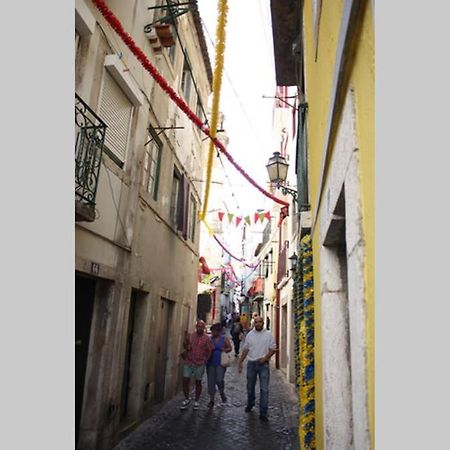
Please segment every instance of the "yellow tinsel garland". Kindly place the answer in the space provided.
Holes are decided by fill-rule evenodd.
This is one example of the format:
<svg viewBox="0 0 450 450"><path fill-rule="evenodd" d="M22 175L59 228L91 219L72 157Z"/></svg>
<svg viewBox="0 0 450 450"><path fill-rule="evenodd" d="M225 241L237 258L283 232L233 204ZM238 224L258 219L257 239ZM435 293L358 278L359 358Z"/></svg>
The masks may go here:
<svg viewBox="0 0 450 450"><path fill-rule="evenodd" d="M206 216L207 208L209 197L213 165L214 147L213 139L216 135L218 123L220 98L224 62L225 44L225 39L226 35L225 30L227 18L228 8L227 0L219 0L218 5L218 19L216 31L215 66L213 77L213 96L211 116L210 129L211 140L209 142L209 148L207 166L205 190L201 219L204 220Z"/></svg>

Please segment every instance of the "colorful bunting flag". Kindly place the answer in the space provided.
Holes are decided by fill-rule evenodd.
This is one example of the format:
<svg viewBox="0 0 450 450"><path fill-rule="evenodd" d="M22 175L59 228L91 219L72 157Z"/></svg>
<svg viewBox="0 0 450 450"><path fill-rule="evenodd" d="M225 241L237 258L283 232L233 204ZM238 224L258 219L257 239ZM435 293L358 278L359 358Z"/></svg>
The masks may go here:
<svg viewBox="0 0 450 450"><path fill-rule="evenodd" d="M256 224L259 219L259 215L258 213L254 213L254 223Z"/></svg>
<svg viewBox="0 0 450 450"><path fill-rule="evenodd" d="M218 212L219 219L222 223L223 218L225 213L223 212Z"/></svg>
<svg viewBox="0 0 450 450"><path fill-rule="evenodd" d="M251 224L251 219L249 215L247 215L244 219L246 223L250 226Z"/></svg>
<svg viewBox="0 0 450 450"><path fill-rule="evenodd" d="M234 215L233 213L229 213L227 214L229 223L231 224L233 219Z"/></svg>
<svg viewBox="0 0 450 450"><path fill-rule="evenodd" d="M268 211L269 212L266 212L265 216L270 222L271 216L270 215L270 211Z"/></svg>
<svg viewBox="0 0 450 450"><path fill-rule="evenodd" d="M259 220L260 218L261 224L263 222L265 217L265 213L263 212L262 212L258 214L259 216Z"/></svg>
<svg viewBox="0 0 450 450"><path fill-rule="evenodd" d="M239 225L242 220L242 217L238 217L237 215L236 220L236 226L240 226Z"/></svg>

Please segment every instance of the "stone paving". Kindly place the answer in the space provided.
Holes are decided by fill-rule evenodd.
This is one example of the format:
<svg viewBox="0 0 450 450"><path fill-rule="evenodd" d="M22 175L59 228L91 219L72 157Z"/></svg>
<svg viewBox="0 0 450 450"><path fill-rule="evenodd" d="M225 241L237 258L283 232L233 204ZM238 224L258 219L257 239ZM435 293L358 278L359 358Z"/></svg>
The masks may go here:
<svg viewBox="0 0 450 450"><path fill-rule="evenodd" d="M193 400L186 410L180 410L180 405L184 397L181 392L171 400L156 414L142 424L116 446L114 450L146 450L174 449L219 450L239 449L298 450L298 413L297 398L294 388L285 381L281 372L271 367L269 392L269 422L264 423L259 420L259 379L256 385L256 404L251 412L245 414L246 398L246 362L242 374L238 373L237 358L225 373L225 390L228 400L226 404L221 403L220 396L216 392L216 405L211 409L207 407L209 397L206 391L206 372L203 381L203 387L199 410L193 410Z"/></svg>

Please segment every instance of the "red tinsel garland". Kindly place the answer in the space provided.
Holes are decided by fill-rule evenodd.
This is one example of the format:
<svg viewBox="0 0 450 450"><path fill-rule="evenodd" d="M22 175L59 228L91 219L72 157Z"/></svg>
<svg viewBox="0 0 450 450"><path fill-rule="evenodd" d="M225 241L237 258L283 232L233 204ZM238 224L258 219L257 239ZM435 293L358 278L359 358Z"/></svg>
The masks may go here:
<svg viewBox="0 0 450 450"><path fill-rule="evenodd" d="M199 129L206 135L211 138L210 131L203 123L199 117L193 112L182 98L178 96L171 86L167 82L149 60L144 53L136 44L130 35L124 29L121 23L108 7L103 0L92 0L94 4L100 12L128 47L154 79L176 104ZM288 207L289 203L276 197L272 194L260 186L247 174L243 168L238 165L222 143L217 137L213 139L214 144L227 158L234 167L256 188L267 197L278 203Z"/></svg>
<svg viewBox="0 0 450 450"><path fill-rule="evenodd" d="M219 240L214 234L213 237L220 246L229 256L238 261L242 263L246 266L250 268L254 268L256 266L252 265L248 264L249 263L244 262L243 258L239 258L233 255Z"/></svg>

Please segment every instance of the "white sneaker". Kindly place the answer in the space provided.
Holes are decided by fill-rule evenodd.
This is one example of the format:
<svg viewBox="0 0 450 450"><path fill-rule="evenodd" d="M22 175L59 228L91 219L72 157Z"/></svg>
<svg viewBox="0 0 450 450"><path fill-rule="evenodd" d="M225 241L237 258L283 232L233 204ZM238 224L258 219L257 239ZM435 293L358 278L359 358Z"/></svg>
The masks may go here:
<svg viewBox="0 0 450 450"><path fill-rule="evenodd" d="M183 400L182 405L181 403L180 409L184 410L185 409L186 409L190 402L190 399L185 400L187 399Z"/></svg>
<svg viewBox="0 0 450 450"><path fill-rule="evenodd" d="M197 401L195 401L193 407L194 410L198 410L200 405L199 406L199 402Z"/></svg>

